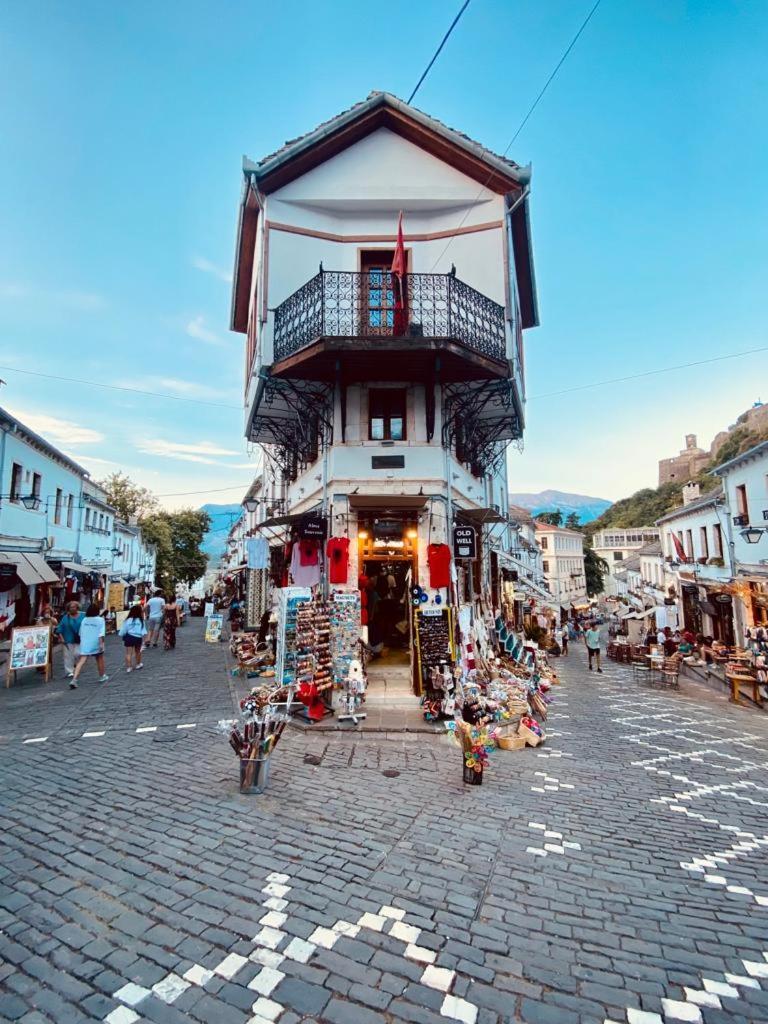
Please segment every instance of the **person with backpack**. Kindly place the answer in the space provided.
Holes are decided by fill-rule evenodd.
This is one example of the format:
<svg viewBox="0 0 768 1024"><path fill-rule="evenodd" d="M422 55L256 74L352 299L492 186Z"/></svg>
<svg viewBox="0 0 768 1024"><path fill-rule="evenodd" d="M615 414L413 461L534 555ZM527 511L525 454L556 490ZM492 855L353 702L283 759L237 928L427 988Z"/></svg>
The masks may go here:
<svg viewBox="0 0 768 1024"><path fill-rule="evenodd" d="M85 615L80 610L78 601L71 601L67 604L65 613L54 630L63 646L63 655L66 678L73 679L76 662L80 655L80 627Z"/></svg>
<svg viewBox="0 0 768 1024"><path fill-rule="evenodd" d="M147 631L144 619L143 609L141 605L133 605L129 611L127 616L119 630L119 634L123 640L125 651L125 657L126 673L130 673L132 669L132 663L135 657L135 668L140 671L143 667L142 654L142 648Z"/></svg>

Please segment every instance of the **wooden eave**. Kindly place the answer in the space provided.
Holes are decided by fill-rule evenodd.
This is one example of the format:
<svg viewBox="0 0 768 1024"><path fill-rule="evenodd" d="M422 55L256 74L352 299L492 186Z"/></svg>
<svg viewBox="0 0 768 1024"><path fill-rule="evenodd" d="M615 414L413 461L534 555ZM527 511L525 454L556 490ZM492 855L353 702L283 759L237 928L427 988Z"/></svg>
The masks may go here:
<svg viewBox="0 0 768 1024"><path fill-rule="evenodd" d="M248 318L255 251L255 245L259 211L259 206L254 187L249 183L246 188L240 211L240 218L233 281L231 330L246 334L248 327Z"/></svg>
<svg viewBox="0 0 768 1024"><path fill-rule="evenodd" d="M521 193L522 185L511 175L506 175L478 156L404 113L386 104L382 104L361 114L361 116L330 131L270 171L258 176L259 189L266 194L276 191L310 171L380 128L385 128L400 136L498 194Z"/></svg>
<svg viewBox="0 0 768 1024"><path fill-rule="evenodd" d="M395 338L378 336L332 337L320 338L293 354L274 363L271 369L271 376L307 380L332 382L338 379L351 383L364 380L393 381L407 380L424 382L437 379L445 383L510 378L509 363L482 354L451 338Z"/></svg>

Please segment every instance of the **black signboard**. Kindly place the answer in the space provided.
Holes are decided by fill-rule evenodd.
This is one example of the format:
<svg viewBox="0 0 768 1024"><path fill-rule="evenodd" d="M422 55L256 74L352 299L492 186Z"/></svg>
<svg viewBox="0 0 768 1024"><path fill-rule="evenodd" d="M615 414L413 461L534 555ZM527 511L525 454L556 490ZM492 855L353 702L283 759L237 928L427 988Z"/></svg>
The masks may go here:
<svg viewBox="0 0 768 1024"><path fill-rule="evenodd" d="M298 528L298 532L301 539L316 539L321 541L325 539L327 528L327 518L318 513L308 513L301 518Z"/></svg>
<svg viewBox="0 0 768 1024"><path fill-rule="evenodd" d="M453 555L455 560L464 559L477 559L477 535L474 526L456 525L453 531Z"/></svg>

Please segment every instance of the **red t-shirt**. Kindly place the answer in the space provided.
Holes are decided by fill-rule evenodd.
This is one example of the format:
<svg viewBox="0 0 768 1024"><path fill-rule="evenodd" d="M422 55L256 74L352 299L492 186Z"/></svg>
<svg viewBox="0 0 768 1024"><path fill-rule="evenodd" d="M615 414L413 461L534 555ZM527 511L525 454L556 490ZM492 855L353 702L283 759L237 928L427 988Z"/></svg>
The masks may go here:
<svg viewBox="0 0 768 1024"><path fill-rule="evenodd" d="M328 540L326 551L329 569L329 583L334 584L346 584L348 577L349 549L349 537L333 537Z"/></svg>
<svg viewBox="0 0 768 1024"><path fill-rule="evenodd" d="M315 539L303 539L299 541L300 563L303 566L311 566L318 564L319 542Z"/></svg>
<svg viewBox="0 0 768 1024"><path fill-rule="evenodd" d="M445 544L429 544L427 558L430 574L430 587L435 589L449 587L450 583L450 572L451 552L449 546Z"/></svg>

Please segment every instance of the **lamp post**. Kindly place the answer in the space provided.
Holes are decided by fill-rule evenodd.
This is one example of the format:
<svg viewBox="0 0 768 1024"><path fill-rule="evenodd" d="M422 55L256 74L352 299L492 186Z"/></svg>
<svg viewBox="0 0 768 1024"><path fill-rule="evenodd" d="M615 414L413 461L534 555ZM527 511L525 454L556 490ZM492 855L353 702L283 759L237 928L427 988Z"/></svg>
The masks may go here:
<svg viewBox="0 0 768 1024"><path fill-rule="evenodd" d="M748 544L755 544L759 542L765 532L765 529L760 527L748 526L740 531L740 535Z"/></svg>

